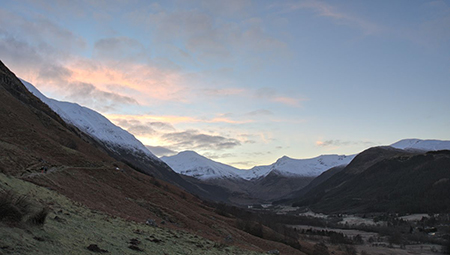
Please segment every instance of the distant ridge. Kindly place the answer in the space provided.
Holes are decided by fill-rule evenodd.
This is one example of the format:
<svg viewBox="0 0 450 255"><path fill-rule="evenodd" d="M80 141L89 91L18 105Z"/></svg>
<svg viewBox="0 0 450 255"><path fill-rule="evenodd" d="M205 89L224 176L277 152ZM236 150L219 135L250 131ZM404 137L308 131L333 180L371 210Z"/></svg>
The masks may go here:
<svg viewBox="0 0 450 255"><path fill-rule="evenodd" d="M185 151L173 156L165 156L160 159L165 162L170 166L178 173L196 178L202 180L218 178L240 178L246 180L258 179L267 176L271 173L278 175L289 177L316 177L323 173L327 170L335 167L348 165L354 158L358 154L350 155L322 155L314 158L304 159L296 159L285 156L281 157L277 161L270 165L256 166L248 170L240 169L209 159L193 151ZM431 151L444 150L450 150L450 141L436 140L404 139L388 146L398 149L405 150Z"/></svg>
<svg viewBox="0 0 450 255"><path fill-rule="evenodd" d="M450 150L450 141L436 140L430 140L410 139L406 139L396 142L390 146L398 149L409 150L437 151L440 150Z"/></svg>
<svg viewBox="0 0 450 255"><path fill-rule="evenodd" d="M341 165L347 165L353 159L354 155L349 156L341 155L323 155L315 158L307 159L294 159L284 156L271 165L265 166L257 166L249 170L244 170L211 160L192 151L185 151L173 156L167 156L160 158L170 166L178 173L200 179L229 178L239 178L249 180L261 178L267 176L270 172L281 176L310 177L314 177L319 175L330 168Z"/></svg>

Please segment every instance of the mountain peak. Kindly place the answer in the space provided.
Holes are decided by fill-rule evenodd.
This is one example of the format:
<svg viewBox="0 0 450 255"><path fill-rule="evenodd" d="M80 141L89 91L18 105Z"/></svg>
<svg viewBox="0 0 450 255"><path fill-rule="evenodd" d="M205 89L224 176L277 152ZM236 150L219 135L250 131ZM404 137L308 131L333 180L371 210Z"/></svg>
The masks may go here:
<svg viewBox="0 0 450 255"><path fill-rule="evenodd" d="M202 179L221 178L225 177L230 178L239 178L239 174L244 171L222 163L214 161L203 156L194 151L187 151L183 151L173 156L165 156L160 159L167 164L177 173Z"/></svg>
<svg viewBox="0 0 450 255"><path fill-rule="evenodd" d="M289 157L285 155L283 156L276 161L276 162L280 162L290 160L291 160L293 159Z"/></svg>
<svg viewBox="0 0 450 255"><path fill-rule="evenodd" d="M203 156L194 151L190 150L185 150L187 151L182 151L177 154L177 155L184 156L190 156L203 157Z"/></svg>

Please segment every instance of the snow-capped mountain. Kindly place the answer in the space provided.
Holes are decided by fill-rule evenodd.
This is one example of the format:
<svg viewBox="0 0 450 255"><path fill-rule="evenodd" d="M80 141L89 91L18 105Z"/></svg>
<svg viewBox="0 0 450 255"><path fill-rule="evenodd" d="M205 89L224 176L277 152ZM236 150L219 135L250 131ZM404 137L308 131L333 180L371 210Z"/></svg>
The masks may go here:
<svg viewBox="0 0 450 255"><path fill-rule="evenodd" d="M446 150L450 150L450 141L434 140L430 140L410 139L406 139L399 141L389 146L399 149L408 150L418 150L429 151Z"/></svg>
<svg viewBox="0 0 450 255"><path fill-rule="evenodd" d="M295 159L284 156L279 159L274 163L270 165L260 166L256 166L248 170L238 169L228 165L213 161L198 154L192 151L186 151L174 156L160 158L178 173L202 179L210 179L226 177L227 178L241 178L247 180L262 178L272 173L283 176L308 177L314 177L318 176L330 168L349 164L356 155L322 155L314 158L306 159ZM389 146L399 149L412 150L423 150L425 151L450 149L450 141L411 139L404 139Z"/></svg>
<svg viewBox="0 0 450 255"><path fill-rule="evenodd" d="M85 107L79 105L75 103L63 102L48 98L45 96L31 84L23 80L21 80L25 87L33 94L46 104L62 118L66 122L75 126L82 131L104 143L108 148L114 151L121 149L129 151L133 153L142 154L158 161L160 160L153 154L138 140L134 136L128 132L110 122L109 120L97 112Z"/></svg>
<svg viewBox="0 0 450 255"><path fill-rule="evenodd" d="M202 179L221 178L223 177L228 178L240 178L240 176L244 171L228 165L218 162L214 161L203 156L193 151L184 151L172 156L165 156L160 159L167 164L177 173Z"/></svg>
<svg viewBox="0 0 450 255"><path fill-rule="evenodd" d="M267 176L271 172L284 176L309 177L314 177L331 168L336 166L348 164L354 157L354 155L350 156L338 155L324 155L310 159L293 159L285 156L277 160L274 164L266 166L257 166L249 170L244 170L211 160L192 151L185 151L173 156L163 157L160 159L167 164L178 173L202 179L227 178L240 178L248 180L254 179Z"/></svg>
<svg viewBox="0 0 450 255"><path fill-rule="evenodd" d="M344 155L322 155L317 157L308 159L295 159L284 156L271 165L265 166L258 166L251 169L253 170L257 170L258 173L268 173L272 172L280 175L287 176L317 177L325 171L331 168L342 165L346 165L350 163L356 155L352 155L348 156Z"/></svg>

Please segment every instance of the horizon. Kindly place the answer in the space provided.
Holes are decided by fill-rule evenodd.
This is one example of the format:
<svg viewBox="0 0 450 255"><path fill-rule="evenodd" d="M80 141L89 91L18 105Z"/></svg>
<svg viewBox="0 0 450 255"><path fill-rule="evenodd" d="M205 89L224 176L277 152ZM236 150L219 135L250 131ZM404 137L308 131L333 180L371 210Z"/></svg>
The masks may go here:
<svg viewBox="0 0 450 255"><path fill-rule="evenodd" d="M249 169L253 166L271 164L284 155L296 159L306 159L329 154L352 155L374 146L389 145L405 139L450 140L450 99L450 26L450 4L444 1L345 2L299 0L282 2L262 1L156 1L152 3L136 0L129 4L118 1L99 2L39 1L29 2L6 2L0 8L0 59L19 77L28 81L49 98L76 103L94 110L133 135L158 157L190 150L213 160L241 169Z"/></svg>

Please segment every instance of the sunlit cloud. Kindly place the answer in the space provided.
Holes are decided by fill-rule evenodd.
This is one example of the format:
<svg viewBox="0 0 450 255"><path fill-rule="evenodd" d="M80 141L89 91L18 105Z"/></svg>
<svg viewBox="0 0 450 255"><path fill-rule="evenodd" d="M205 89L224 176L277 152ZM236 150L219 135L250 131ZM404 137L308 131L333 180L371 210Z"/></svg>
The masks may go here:
<svg viewBox="0 0 450 255"><path fill-rule="evenodd" d="M131 63L124 64L118 61L104 62L83 59L69 64L69 68L72 74L69 80L82 81L88 81L103 89L108 90L110 85L121 86L132 89L140 93L139 95L134 95L140 103L145 104L149 103L148 97L157 101L172 100L178 100L182 99L178 93L183 89L180 74L167 70L162 70L145 64Z"/></svg>
<svg viewBox="0 0 450 255"><path fill-rule="evenodd" d="M278 96L280 97L276 97L269 99L272 101L280 103L287 105L298 107L300 106L300 102L305 100L296 98L288 97L282 97Z"/></svg>
<svg viewBox="0 0 450 255"><path fill-rule="evenodd" d="M336 139L338 140L323 140L325 141L320 140L316 141L316 146L325 147L329 147L336 148L348 146L360 145L369 146L375 145L375 143L370 141L350 141L340 140Z"/></svg>
<svg viewBox="0 0 450 255"><path fill-rule="evenodd" d="M106 114L106 117L116 122L120 123L121 120L128 120L151 121L157 121L161 122L174 124L181 123L223 123L240 124L254 122L251 120L234 120L227 118L223 117L205 118L200 118L185 116L178 116L168 115L164 116L158 115L130 115L110 114Z"/></svg>
<svg viewBox="0 0 450 255"><path fill-rule="evenodd" d="M255 97L258 98L265 99L269 101L279 103L290 106L297 107L301 106L301 102L306 100L303 98L299 98L280 95L279 94L275 89L266 87L262 87L264 88L260 88L255 91Z"/></svg>

